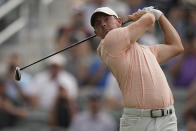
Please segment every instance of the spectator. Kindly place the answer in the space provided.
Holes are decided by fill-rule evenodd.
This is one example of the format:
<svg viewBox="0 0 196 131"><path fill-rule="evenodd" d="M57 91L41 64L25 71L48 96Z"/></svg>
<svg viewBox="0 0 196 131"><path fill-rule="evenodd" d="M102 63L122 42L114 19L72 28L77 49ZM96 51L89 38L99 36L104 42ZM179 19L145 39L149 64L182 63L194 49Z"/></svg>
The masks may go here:
<svg viewBox="0 0 196 131"><path fill-rule="evenodd" d="M129 14L131 14L135 12L139 9L143 9L146 5L145 0L127 0L127 4L129 5L130 10Z"/></svg>
<svg viewBox="0 0 196 131"><path fill-rule="evenodd" d="M154 7L159 9L164 12L165 15L167 16L168 13L173 6L177 5L180 1L181 0L146 0L148 6L154 6Z"/></svg>
<svg viewBox="0 0 196 131"><path fill-rule="evenodd" d="M186 21L187 19L186 24L190 27L194 27L192 28L193 30L196 26L196 8L194 7L188 7L187 10L187 16Z"/></svg>
<svg viewBox="0 0 196 131"><path fill-rule="evenodd" d="M102 105L100 93L93 90L89 96L88 101L88 109L90 109L86 111L78 114L78 116L76 116L72 124L70 131L116 131L116 124L112 118L105 112L102 110L101 109Z"/></svg>
<svg viewBox="0 0 196 131"><path fill-rule="evenodd" d="M54 107L52 110L51 114L50 112L50 117L49 122L51 127L59 127L68 129L70 125L75 111L74 108L73 103L68 96L68 94L67 89L63 87L59 87L58 91L58 95L55 102Z"/></svg>
<svg viewBox="0 0 196 131"><path fill-rule="evenodd" d="M196 77L196 69L195 71L196 63L196 36L194 32L188 32L184 43L184 47L185 49L184 54L183 54L177 58L176 58L175 62L173 62L170 66L170 72L173 78L173 83L174 87L189 88L193 81Z"/></svg>
<svg viewBox="0 0 196 131"><path fill-rule="evenodd" d="M59 54L52 57L48 60L48 67L47 71L37 74L34 79L31 85L31 91L29 92L30 94L33 98L33 106L44 111L51 111L52 107L53 107L58 93L59 87L63 87L67 89L68 95L69 98L73 101L77 98L78 90L77 82L75 78L71 74L64 70L63 69L65 63L65 59Z"/></svg>
<svg viewBox="0 0 196 131"><path fill-rule="evenodd" d="M90 45L90 43L91 42L87 41L80 45L71 49L69 61L67 67L68 70L73 73L75 77L76 77L78 81L80 86L84 86L86 84L85 81L88 81L88 71L93 60L95 56ZM70 43L74 43L79 41L85 38L86 37L85 33L80 30L75 30L71 36L70 39Z"/></svg>
<svg viewBox="0 0 196 131"><path fill-rule="evenodd" d="M122 95L118 84L115 78L112 74L111 72L108 76L107 83L106 81L106 86L104 91L105 99L106 99L105 101L106 107L111 115L115 118L117 124L118 123L120 122L120 118L122 115ZM118 128L119 130L119 125Z"/></svg>
<svg viewBox="0 0 196 131"><path fill-rule="evenodd" d="M104 92L106 93L104 93L106 100L106 104L108 108L112 110L116 109L121 108L122 104L122 95L119 87L117 82L115 78L112 74L111 72L108 76L108 78L106 84L106 88Z"/></svg>
<svg viewBox="0 0 196 131"><path fill-rule="evenodd" d="M186 104L182 112L182 114L185 118L190 109L194 108L195 106L196 108L196 100L195 102L196 96L196 81L195 81L191 84L190 89L188 89L186 96Z"/></svg>
<svg viewBox="0 0 196 131"><path fill-rule="evenodd" d="M195 80L192 82L192 84L190 85L190 89L187 91L187 100L190 100L191 99L194 98L193 101L195 100L196 97L194 98L194 96L196 96L195 94L196 94L196 77Z"/></svg>
<svg viewBox="0 0 196 131"><path fill-rule="evenodd" d="M186 131L196 131L196 108L194 107L192 107L192 108L187 111L189 112L187 112L185 117L186 123Z"/></svg>
<svg viewBox="0 0 196 131"><path fill-rule="evenodd" d="M6 86L6 80L1 77L0 80L0 129L5 128L3 127L14 126L19 118L23 118L27 116L27 110L21 107L15 105L12 99L7 96L6 93L7 84Z"/></svg>
<svg viewBox="0 0 196 131"><path fill-rule="evenodd" d="M20 82L15 81L15 69L17 66L21 66L21 62L20 58L18 54L13 54L9 57L8 62L7 77L6 84L7 86L6 91L7 95L11 98L18 104L28 104L29 102L29 98L27 94L26 94L28 91L29 84L31 80L31 76L24 72L22 72L23 77L22 78Z"/></svg>
<svg viewBox="0 0 196 131"><path fill-rule="evenodd" d="M173 26L174 26L181 37L184 41L185 29L185 20L184 22L185 17L185 13L184 13L185 11L183 7L184 6L177 5L179 6L176 6L172 8L171 9L168 16L169 18L169 20Z"/></svg>
<svg viewBox="0 0 196 131"><path fill-rule="evenodd" d="M105 90L104 89L106 85L106 82L109 74L109 70L108 69L102 61L97 57L96 57L92 63L90 67L90 68L88 76L86 83L88 85L94 86L95 87L101 90Z"/></svg>
<svg viewBox="0 0 196 131"><path fill-rule="evenodd" d="M129 7L125 1L126 0L113 0L108 2L108 7L109 7L115 11L115 13L116 11L118 15L123 18L127 18L127 16L129 13Z"/></svg>
<svg viewBox="0 0 196 131"><path fill-rule="evenodd" d="M88 29L86 27L84 22L85 22L84 12L82 10L78 9L74 9L72 13L72 18L71 16L70 24L73 30L73 31L77 31L75 32L80 31L82 32L86 35L90 34L89 33ZM71 32L71 36L72 35L75 33L73 32Z"/></svg>
<svg viewBox="0 0 196 131"><path fill-rule="evenodd" d="M85 27L89 30L91 34L93 33L93 29L89 26L90 24L89 20L92 12L97 8L103 6L105 6L107 4L108 0L88 0L87 2L80 7L79 7L81 11L82 11L84 15L84 19Z"/></svg>
<svg viewBox="0 0 196 131"><path fill-rule="evenodd" d="M73 30L70 37L70 43L74 43L80 41L85 38L92 34L94 34L94 32L92 32L88 25L87 26L85 22L86 22L85 18L90 16L86 16L85 12L86 14L89 10L87 9L92 7L90 6L81 6L81 8L80 6L78 10L78 8L73 11L71 19L70 24L71 25ZM98 37L96 37L90 40L85 42L86 43L90 43L90 45L94 52L95 50L96 52L97 45L98 43L96 42L100 40L96 38ZM91 0L90 4L92 2Z"/></svg>
<svg viewBox="0 0 196 131"><path fill-rule="evenodd" d="M158 44L159 42L155 34L155 30L156 29L152 28L151 29L144 33L139 40L140 43L144 45L149 45L147 46Z"/></svg>
<svg viewBox="0 0 196 131"><path fill-rule="evenodd" d="M58 51L63 49L67 46L69 45L69 38L71 34L72 30L72 28L68 26L62 26L58 28L56 33L55 44L55 49Z"/></svg>

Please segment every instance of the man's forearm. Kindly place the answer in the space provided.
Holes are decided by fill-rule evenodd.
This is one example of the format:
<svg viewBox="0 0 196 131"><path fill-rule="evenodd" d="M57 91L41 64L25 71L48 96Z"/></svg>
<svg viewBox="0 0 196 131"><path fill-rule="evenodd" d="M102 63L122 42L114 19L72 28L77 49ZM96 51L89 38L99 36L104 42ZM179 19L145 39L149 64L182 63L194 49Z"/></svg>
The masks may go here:
<svg viewBox="0 0 196 131"><path fill-rule="evenodd" d="M134 23L128 26L128 29L130 33L130 41L131 43L135 43L139 38L142 34L148 30L154 25L155 19L154 15L150 12L147 12L143 11L146 12L139 17L138 18ZM137 13L136 16L138 16Z"/></svg>
<svg viewBox="0 0 196 131"><path fill-rule="evenodd" d="M181 40L176 30L175 29L170 23L167 18L163 15L162 14L158 21L161 28L164 34L164 36L165 44L174 46L175 47L180 50L183 50L183 46L182 45Z"/></svg>

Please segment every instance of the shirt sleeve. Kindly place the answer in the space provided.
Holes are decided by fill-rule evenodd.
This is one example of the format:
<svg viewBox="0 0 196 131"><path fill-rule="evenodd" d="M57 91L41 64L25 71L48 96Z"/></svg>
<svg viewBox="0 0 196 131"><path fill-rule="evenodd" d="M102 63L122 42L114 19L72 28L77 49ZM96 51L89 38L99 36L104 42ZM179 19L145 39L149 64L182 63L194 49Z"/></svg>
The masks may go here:
<svg viewBox="0 0 196 131"><path fill-rule="evenodd" d="M149 48L156 58L158 61L158 55L160 48L160 46L158 45L152 45L154 46L149 46Z"/></svg>
<svg viewBox="0 0 196 131"><path fill-rule="evenodd" d="M121 54L126 51L126 49L130 47L130 39L128 29L125 27L121 28L114 29L107 34L104 39L102 43L103 47L101 51L101 53L103 52L107 53L112 56L117 56Z"/></svg>

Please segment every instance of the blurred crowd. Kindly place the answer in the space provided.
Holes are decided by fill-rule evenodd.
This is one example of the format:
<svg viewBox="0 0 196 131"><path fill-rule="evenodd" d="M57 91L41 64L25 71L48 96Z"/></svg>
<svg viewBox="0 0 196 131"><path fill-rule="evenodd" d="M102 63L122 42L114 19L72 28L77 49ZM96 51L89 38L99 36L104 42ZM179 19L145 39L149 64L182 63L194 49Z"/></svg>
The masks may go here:
<svg viewBox="0 0 196 131"><path fill-rule="evenodd" d="M7 60L7 68L6 73L0 75L0 130L22 129L35 130L37 129L50 130L89 131L118 131L122 108L122 100L120 90L116 81L111 73L101 61L96 54L96 49L100 41L99 37L85 42L80 45L60 54L54 56L48 59L43 70L35 75L23 71L21 81L15 81L14 74L16 66L23 66L23 62L19 53L12 53ZM97 8L103 6L108 6L115 10L119 16L126 20L128 15L133 13L139 9L151 5L162 10L174 27L176 28L182 39L185 50L184 53L161 66L168 77L170 86L174 92L181 89L185 94L182 109L175 109L180 111L180 116L182 120L179 131L196 131L196 45L196 2L193 0L112 0L84 0L77 3L72 10L72 16L68 23L61 25L57 28L54 43L54 51L58 51L73 43L77 42L84 39L89 36L94 34L93 30L90 26L89 20L92 12ZM148 31L140 38L139 42L146 45L159 44L163 42L162 34L157 23L155 27Z"/></svg>

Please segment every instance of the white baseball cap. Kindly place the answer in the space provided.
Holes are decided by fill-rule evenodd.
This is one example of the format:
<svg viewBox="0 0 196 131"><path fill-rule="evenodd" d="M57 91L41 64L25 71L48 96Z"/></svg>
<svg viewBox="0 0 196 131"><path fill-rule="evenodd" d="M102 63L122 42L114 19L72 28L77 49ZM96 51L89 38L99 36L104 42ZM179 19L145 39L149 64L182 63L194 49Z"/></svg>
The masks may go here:
<svg viewBox="0 0 196 131"><path fill-rule="evenodd" d="M62 54L58 54L54 56L52 56L52 57L48 59L48 65L51 65L56 64L54 65L64 66L66 63L67 62L65 56L60 55Z"/></svg>
<svg viewBox="0 0 196 131"><path fill-rule="evenodd" d="M93 13L91 16L90 20L91 26L93 26L95 17L96 15L96 13L102 13L112 16L116 16L114 17L118 18L118 16L115 11L114 12L111 8L107 7L99 7L101 8L97 8Z"/></svg>

